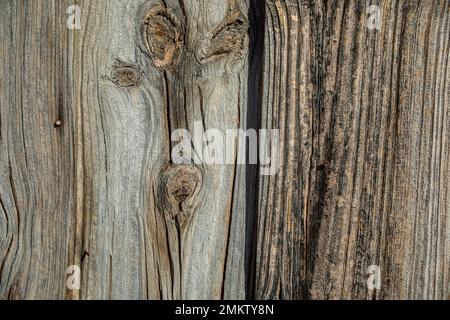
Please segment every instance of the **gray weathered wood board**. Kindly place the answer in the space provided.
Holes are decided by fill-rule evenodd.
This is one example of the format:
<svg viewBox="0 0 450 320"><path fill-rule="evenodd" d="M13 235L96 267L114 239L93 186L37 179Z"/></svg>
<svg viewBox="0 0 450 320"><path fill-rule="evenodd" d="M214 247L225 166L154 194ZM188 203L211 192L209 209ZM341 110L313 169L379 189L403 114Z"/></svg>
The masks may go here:
<svg viewBox="0 0 450 320"><path fill-rule="evenodd" d="M76 0L0 0L0 294L0 299L445 299L449 298L450 246L449 142L450 134L450 1L442 0L303 1L299 0ZM263 166L238 165L237 138L230 142L231 164L174 164L172 133L179 128L192 131L197 124L203 129L280 129L279 170L276 175L262 175ZM81 268L81 289L73 291L66 286L66 269L73 264ZM80 6L81 29L67 29L67 9L71 4ZM381 270L381 289L367 289L368 269L373 264ZM367 7L371 5L381 8L381 29L369 29Z"/></svg>

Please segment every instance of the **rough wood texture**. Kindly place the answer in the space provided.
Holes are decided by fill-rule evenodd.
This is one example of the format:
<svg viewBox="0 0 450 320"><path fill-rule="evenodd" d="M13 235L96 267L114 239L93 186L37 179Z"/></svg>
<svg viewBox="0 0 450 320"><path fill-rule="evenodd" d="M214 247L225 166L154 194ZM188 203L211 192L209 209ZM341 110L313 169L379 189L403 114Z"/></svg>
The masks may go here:
<svg viewBox="0 0 450 320"><path fill-rule="evenodd" d="M79 197L82 204L77 213L80 229L76 236L82 239L78 254L89 252L82 264L84 286L81 291L81 298L134 298L138 299L221 298L223 294L225 268L231 216L234 206L245 208L233 194L242 183L240 177L245 171L237 171L235 165L177 165L172 163L171 152L173 145L171 135L174 130L184 128L193 130L195 121L199 121L205 130L209 128L239 128L241 116L245 120L245 95L246 7L235 1L213 1L206 7L198 1L181 2L175 1L123 1L85 1L82 8L85 28L77 40L76 70L84 70L76 80L78 119L81 128L80 154L82 160L80 177L83 188ZM118 85L108 77L113 72L113 80L122 78L116 75L118 69L125 68L141 75L137 84ZM237 42L225 43L217 38L230 32L237 32L231 36ZM237 20L241 29L224 30L223 23L230 28ZM231 52L222 58L216 54L227 50Z"/></svg>
<svg viewBox="0 0 450 320"><path fill-rule="evenodd" d="M65 1L2 1L0 13L0 58L2 62L0 68L0 246L0 298L21 299L63 298L65 290L65 270L68 264L71 220L75 202L74 189L74 134L71 86L68 81L70 50L64 13L69 4ZM63 120L63 125L54 127L58 119Z"/></svg>
<svg viewBox="0 0 450 320"><path fill-rule="evenodd" d="M0 259L0 299L340 299L447 299L449 295L450 249L449 141L450 97L450 2L445 0L374 0L370 1L342 0L98 0L60 1L5 0L0 2ZM262 166L238 165L237 138L226 146L232 151L230 164L175 164L172 151L179 141L171 139L178 128L192 130L199 122L201 129L280 129L279 172L275 175L261 176ZM70 290L66 285L66 268L72 264L81 267L81 290ZM68 30L66 8L74 4L81 8L81 30ZM381 267L381 289L367 289L367 270L372 264ZM381 7L381 30L367 28L369 5Z"/></svg>
<svg viewBox="0 0 450 320"><path fill-rule="evenodd" d="M422 299L446 299L448 295L449 275L449 126L449 77L450 3L446 1L374 1L367 3L382 7L382 27L380 31L367 28L366 2L360 1L275 1L267 1L266 36L266 66L262 125L279 127L282 131L281 150L281 170L278 176L260 178L259 195L259 212L256 297L293 299L297 298ZM377 264L381 270L381 290L367 290L367 267Z"/></svg>

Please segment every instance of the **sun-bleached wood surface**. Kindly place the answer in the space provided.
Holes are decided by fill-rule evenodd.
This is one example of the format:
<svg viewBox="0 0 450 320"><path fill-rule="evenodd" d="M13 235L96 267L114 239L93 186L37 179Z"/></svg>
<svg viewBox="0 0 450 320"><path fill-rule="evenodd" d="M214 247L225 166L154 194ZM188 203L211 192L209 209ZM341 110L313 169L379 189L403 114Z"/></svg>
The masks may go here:
<svg viewBox="0 0 450 320"><path fill-rule="evenodd" d="M450 1L442 0L303 1L299 0L95 0L59 1L3 0L0 6L0 299L447 299L449 295L450 247L449 141L450 109ZM197 124L206 129L279 129L279 171L274 175L262 175L263 166L240 165L237 138L226 144L231 151L230 164L174 164L172 150L179 141L171 139L178 128L192 130ZM80 268L81 290L71 290L67 285L67 267L74 265ZM67 29L68 9L72 4L80 7L80 29ZM367 287L370 266L379 266L381 282L378 290ZM379 14L380 25L373 27L374 12Z"/></svg>

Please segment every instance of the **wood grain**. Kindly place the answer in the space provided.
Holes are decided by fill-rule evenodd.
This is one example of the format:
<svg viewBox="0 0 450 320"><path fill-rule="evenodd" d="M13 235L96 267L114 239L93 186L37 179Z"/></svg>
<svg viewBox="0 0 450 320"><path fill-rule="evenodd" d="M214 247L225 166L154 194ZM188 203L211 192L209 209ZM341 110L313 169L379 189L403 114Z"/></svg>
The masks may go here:
<svg viewBox="0 0 450 320"><path fill-rule="evenodd" d="M75 137L73 100L69 66L72 53L64 13L69 4L65 1L2 1L1 8L0 91L0 265L0 298L5 299L25 299L64 298L65 286L65 270L68 265L70 234L72 227L71 218L75 205L74 180L74 147ZM57 120L61 120L62 125L54 127Z"/></svg>
<svg viewBox="0 0 450 320"><path fill-rule="evenodd" d="M306 4L299 1L275 1L267 1L265 90L263 113L267 126L279 125L284 137L281 141L282 170L278 176L260 179L257 275L256 297L261 298L297 299L301 298L324 299L446 299L448 295L449 245L448 177L449 171L448 117L449 69L449 3L445 1L371 1L382 9L382 26L380 30L371 30L367 25L366 3L355 1L314 1ZM380 266L382 281L380 290L367 290L367 268L371 265Z"/></svg>
<svg viewBox="0 0 450 320"><path fill-rule="evenodd" d="M46 1L6 0L0 2L0 261L0 299L445 299L449 298L450 228L449 162L450 76L450 3L445 0L328 0L108 0ZM228 141L230 164L177 163L172 152L180 141L172 138L177 129L193 131L196 126L207 129L279 129L279 172L263 176L265 165L239 165L238 138ZM69 30L66 25L68 6L77 4L81 11L81 29ZM68 289L66 269L72 265L81 267L81 290ZM381 269L381 288L372 290L367 286L368 268L373 264ZM381 9L381 29L372 28L370 5Z"/></svg>
<svg viewBox="0 0 450 320"><path fill-rule="evenodd" d="M80 115L82 158L82 207L77 214L82 246L77 252L89 251L89 255L83 262L83 281L82 298L129 298L140 299L219 298L223 296L224 278L232 212L234 207L245 208L245 203L239 204L243 199L233 197L235 188L243 188L237 180L245 171L238 172L235 165L179 165L173 163L171 133L177 129L193 130L195 121L201 122L204 130L211 128L223 129L240 127L241 116L245 117L246 101L245 55L239 51L247 48L231 48L233 56L213 58L214 50L225 51L214 44L214 34L225 19L233 19L238 14L245 24L246 7L235 1L214 1L205 7L198 2L118 1L111 6L108 1L86 1L83 6L85 28L77 46L77 64L83 71L77 80L76 91L80 93L77 100ZM111 70L125 65L141 75L139 83L134 86L121 86L107 78ZM233 35L245 37L245 33Z"/></svg>

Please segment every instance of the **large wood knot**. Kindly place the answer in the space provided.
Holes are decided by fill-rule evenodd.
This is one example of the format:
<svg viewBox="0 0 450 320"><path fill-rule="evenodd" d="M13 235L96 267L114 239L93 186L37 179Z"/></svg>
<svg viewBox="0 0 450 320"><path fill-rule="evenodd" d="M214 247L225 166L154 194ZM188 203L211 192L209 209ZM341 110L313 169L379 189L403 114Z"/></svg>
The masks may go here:
<svg viewBox="0 0 450 320"><path fill-rule="evenodd" d="M184 31L176 16L173 14L165 7L159 5L149 9L144 18L143 27L142 31L144 42L155 67L166 70L173 70L179 62L182 53L184 40Z"/></svg>
<svg viewBox="0 0 450 320"><path fill-rule="evenodd" d="M179 227L184 226L191 216L195 205L195 196L198 194L202 184L202 176L200 171L196 166L190 165L167 165L161 172L159 180L159 186L158 190L159 194L159 201L162 211L172 219L175 219Z"/></svg>
<svg viewBox="0 0 450 320"><path fill-rule="evenodd" d="M219 59L226 58L231 61L235 60L242 57L248 49L248 37L249 27L248 23L241 12L234 12L226 17L224 20L214 31L208 47L202 58L202 62L205 63Z"/></svg>

